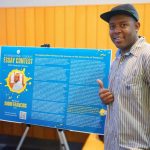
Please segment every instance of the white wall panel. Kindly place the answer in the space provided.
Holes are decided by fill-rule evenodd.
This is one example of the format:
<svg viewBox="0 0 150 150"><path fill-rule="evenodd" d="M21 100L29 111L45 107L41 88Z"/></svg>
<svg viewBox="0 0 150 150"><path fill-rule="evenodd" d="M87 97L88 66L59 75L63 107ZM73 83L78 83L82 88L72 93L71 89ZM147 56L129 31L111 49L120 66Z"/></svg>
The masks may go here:
<svg viewBox="0 0 150 150"><path fill-rule="evenodd" d="M150 3L150 0L0 0L0 7L23 7L40 6L62 6L79 5L87 5L104 4L110 4L127 3Z"/></svg>

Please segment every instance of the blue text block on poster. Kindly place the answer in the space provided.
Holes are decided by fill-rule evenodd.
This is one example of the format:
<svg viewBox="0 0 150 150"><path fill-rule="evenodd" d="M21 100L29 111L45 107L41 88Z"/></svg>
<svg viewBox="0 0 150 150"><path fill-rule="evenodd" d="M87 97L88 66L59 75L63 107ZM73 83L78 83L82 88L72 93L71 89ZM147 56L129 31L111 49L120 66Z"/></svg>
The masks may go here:
<svg viewBox="0 0 150 150"><path fill-rule="evenodd" d="M106 106L101 103L98 94L99 87L96 81L97 79L101 79L103 81L106 88L108 87L108 76L110 67L111 51L109 50L85 49L58 48L16 47L10 47L4 46L1 50L0 79L1 83L0 115L0 120L10 121L36 125L78 131L83 132L103 134L104 132L104 122L106 114Z"/></svg>

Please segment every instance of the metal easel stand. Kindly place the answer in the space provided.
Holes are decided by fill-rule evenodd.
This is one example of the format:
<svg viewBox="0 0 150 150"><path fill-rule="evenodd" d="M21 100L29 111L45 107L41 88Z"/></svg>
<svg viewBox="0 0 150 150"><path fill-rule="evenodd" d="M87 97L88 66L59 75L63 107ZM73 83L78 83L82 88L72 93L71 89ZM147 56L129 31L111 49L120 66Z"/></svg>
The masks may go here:
<svg viewBox="0 0 150 150"><path fill-rule="evenodd" d="M60 150L70 150L69 147L66 137L63 130L61 129L57 129L58 137L59 135L60 145Z"/></svg>
<svg viewBox="0 0 150 150"><path fill-rule="evenodd" d="M26 137L30 127L30 125L27 125L25 130L22 136L16 149L16 150L20 150L20 148L21 148Z"/></svg>
<svg viewBox="0 0 150 150"><path fill-rule="evenodd" d="M57 129L58 137L59 135L60 146L60 150L70 150L69 147L68 143L66 139L66 137L63 130L61 129ZM16 150L20 150L23 144L23 142L24 142L29 130L31 126L32 125L27 124L26 128L20 140L18 145L17 146Z"/></svg>

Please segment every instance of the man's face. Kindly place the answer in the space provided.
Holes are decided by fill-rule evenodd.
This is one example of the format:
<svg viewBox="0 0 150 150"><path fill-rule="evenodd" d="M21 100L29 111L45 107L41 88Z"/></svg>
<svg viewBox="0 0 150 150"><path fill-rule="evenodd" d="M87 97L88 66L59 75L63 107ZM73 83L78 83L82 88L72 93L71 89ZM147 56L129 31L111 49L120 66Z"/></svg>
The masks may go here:
<svg viewBox="0 0 150 150"><path fill-rule="evenodd" d="M19 74L15 74L14 77L14 81L15 83L19 81L19 76L20 78Z"/></svg>
<svg viewBox="0 0 150 150"><path fill-rule="evenodd" d="M128 51L131 47L136 41L138 37L137 33L139 29L140 25L138 21L137 23L133 18L126 15L116 15L112 17L111 18L109 22L109 27L110 35L111 39L116 46L118 48L124 51Z"/></svg>

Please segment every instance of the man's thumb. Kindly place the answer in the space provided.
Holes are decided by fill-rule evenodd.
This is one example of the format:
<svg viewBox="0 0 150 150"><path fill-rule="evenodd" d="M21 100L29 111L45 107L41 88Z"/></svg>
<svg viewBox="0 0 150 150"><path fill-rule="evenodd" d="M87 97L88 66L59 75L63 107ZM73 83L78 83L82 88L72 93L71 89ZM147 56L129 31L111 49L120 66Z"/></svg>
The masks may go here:
<svg viewBox="0 0 150 150"><path fill-rule="evenodd" d="M101 80L97 79L97 83L99 84L100 88L104 88L103 82Z"/></svg>

